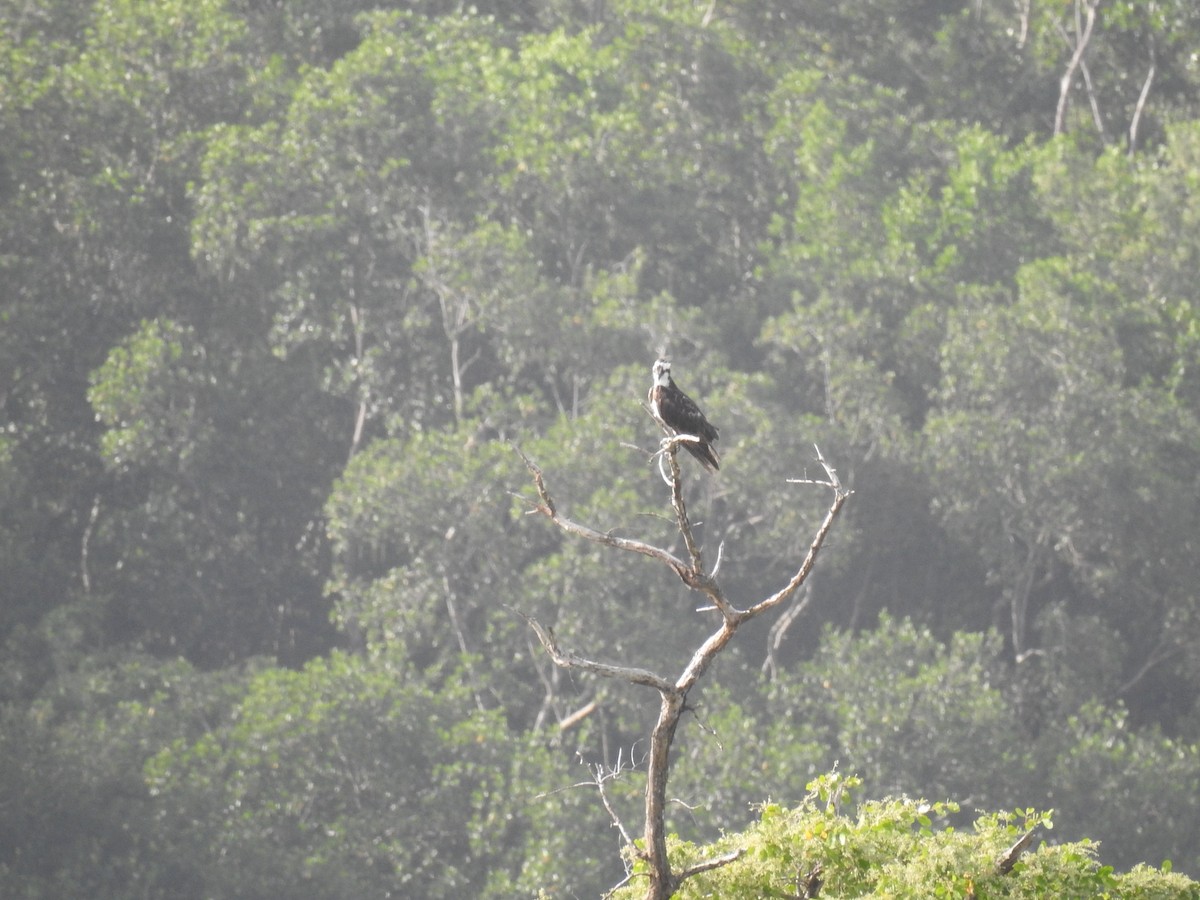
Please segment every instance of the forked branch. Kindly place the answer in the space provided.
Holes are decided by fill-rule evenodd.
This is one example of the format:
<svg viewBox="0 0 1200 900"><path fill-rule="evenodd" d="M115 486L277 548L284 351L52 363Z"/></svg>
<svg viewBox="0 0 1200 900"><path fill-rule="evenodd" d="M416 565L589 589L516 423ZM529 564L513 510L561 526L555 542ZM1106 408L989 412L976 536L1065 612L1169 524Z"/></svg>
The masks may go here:
<svg viewBox="0 0 1200 900"><path fill-rule="evenodd" d="M655 559L671 568L689 588L706 596L721 616L719 627L700 645L675 681L646 669L598 662L561 649L554 632L521 613L555 665L654 688L660 695L660 713L652 731L646 764L645 817L641 848L634 852L645 864L646 900L665 900L673 895L685 878L734 862L741 854L739 850L694 865L677 873L672 871L667 854L665 812L671 748L680 719L687 708L687 695L742 624L785 602L800 588L813 568L819 552L850 492L841 483L835 470L816 449L816 460L824 472L824 479L788 479L793 483L817 485L831 489L834 497L802 563L785 585L772 595L741 610L727 600L714 573L704 572L702 551L693 534L684 499L677 450L688 434L666 437L658 454L660 469L666 464L675 519L687 549L687 562L660 547L584 526L560 514L538 466L516 447L532 477L537 493L537 501L523 498L532 512L544 515L565 532L596 543Z"/></svg>

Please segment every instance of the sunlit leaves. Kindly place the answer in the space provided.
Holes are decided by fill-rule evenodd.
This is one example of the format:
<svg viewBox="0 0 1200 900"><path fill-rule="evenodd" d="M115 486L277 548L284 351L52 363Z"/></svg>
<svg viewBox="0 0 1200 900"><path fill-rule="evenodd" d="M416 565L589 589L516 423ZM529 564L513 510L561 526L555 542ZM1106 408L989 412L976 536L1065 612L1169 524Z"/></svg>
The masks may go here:
<svg viewBox="0 0 1200 900"><path fill-rule="evenodd" d="M1033 900L1061 890L1076 896L1189 896L1190 884L1169 873L1144 870L1123 876L1097 862L1095 847L1088 841L1051 846L1044 840L1053 823L1050 814L1022 808L1008 814L980 816L968 830L945 827L945 818L958 811L958 803L904 798L853 803L843 794L844 805L826 801L841 776L832 775L812 783L812 793L795 806L765 805L759 821L741 833L727 835L708 847L680 846L676 862L680 867L704 861L736 848L743 851L738 860L684 882L680 897L757 898L767 896L796 896L813 884L822 895L914 898L977 896L1003 896ZM1036 829L1034 843L1007 873L997 867L1017 838L1027 829ZM615 896L637 896L629 886Z"/></svg>
<svg viewBox="0 0 1200 900"><path fill-rule="evenodd" d="M196 406L205 402L209 377L205 370L203 351L190 330L170 321L144 321L141 331L112 352L105 364L94 373L90 400L99 418L107 427L102 444L108 463L115 468L124 469L139 464L165 468L180 464L202 439L195 429L203 427L203 421L197 421Z"/></svg>

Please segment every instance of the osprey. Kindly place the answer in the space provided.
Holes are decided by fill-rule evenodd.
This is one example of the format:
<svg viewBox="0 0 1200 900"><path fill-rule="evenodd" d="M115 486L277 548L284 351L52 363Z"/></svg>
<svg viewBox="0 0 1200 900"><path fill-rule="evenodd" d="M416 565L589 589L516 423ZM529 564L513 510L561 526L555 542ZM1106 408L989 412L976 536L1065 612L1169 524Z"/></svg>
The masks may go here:
<svg viewBox="0 0 1200 900"><path fill-rule="evenodd" d="M708 472L716 472L719 467L719 457L713 445L719 438L719 430L709 423L695 402L676 386L670 374L671 362L660 357L653 365L653 383L648 395L648 402L654 416L676 435L690 435L698 438L699 442L687 441L681 443L702 465Z"/></svg>

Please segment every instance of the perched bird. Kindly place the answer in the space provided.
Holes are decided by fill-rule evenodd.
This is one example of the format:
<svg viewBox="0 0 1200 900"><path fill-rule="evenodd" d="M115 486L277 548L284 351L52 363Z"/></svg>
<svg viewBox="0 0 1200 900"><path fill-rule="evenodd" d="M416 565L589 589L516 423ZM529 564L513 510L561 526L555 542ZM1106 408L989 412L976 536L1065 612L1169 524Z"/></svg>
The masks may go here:
<svg viewBox="0 0 1200 900"><path fill-rule="evenodd" d="M648 402L654 416L677 435L692 435L700 440L681 443L709 472L716 472L719 467L719 457L713 444L719 439L718 429L709 423L695 402L676 386L671 376L671 362L660 357L653 365L653 383L648 395Z"/></svg>

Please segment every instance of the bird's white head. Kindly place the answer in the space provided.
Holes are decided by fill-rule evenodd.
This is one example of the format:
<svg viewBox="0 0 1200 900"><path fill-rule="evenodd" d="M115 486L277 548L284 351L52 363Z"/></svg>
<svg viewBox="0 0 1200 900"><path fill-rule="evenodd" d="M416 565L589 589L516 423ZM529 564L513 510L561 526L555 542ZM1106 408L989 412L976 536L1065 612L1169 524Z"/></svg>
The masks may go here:
<svg viewBox="0 0 1200 900"><path fill-rule="evenodd" d="M654 364L652 369L654 385L666 387L670 380L670 375L671 365L670 361L664 358L659 358Z"/></svg>

